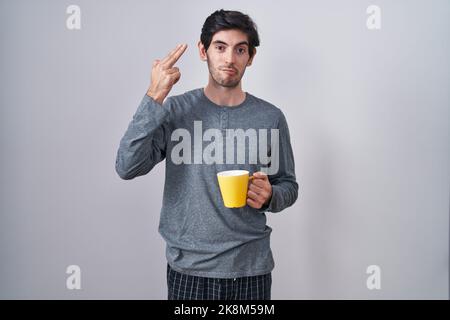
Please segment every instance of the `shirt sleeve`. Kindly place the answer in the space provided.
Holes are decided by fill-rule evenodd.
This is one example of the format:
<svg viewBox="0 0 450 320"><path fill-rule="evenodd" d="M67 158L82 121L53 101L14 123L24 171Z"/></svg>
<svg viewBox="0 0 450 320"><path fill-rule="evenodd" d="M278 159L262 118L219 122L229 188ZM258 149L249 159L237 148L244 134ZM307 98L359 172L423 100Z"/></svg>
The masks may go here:
<svg viewBox="0 0 450 320"><path fill-rule="evenodd" d="M116 172L122 179L129 180L139 176L147 174L156 164L165 159L166 155L166 138L168 134L168 123L170 114L168 107L171 98L167 98L162 106L151 97L145 94L126 131L120 142L117 154L115 166Z"/></svg>
<svg viewBox="0 0 450 320"><path fill-rule="evenodd" d="M266 212L279 212L294 204L298 197L298 184L296 181L295 164L292 147L291 145L288 125L284 114L281 112L278 124L279 134L279 169L277 173L268 176L270 182L272 186L272 196L269 203L257 210L261 213Z"/></svg>

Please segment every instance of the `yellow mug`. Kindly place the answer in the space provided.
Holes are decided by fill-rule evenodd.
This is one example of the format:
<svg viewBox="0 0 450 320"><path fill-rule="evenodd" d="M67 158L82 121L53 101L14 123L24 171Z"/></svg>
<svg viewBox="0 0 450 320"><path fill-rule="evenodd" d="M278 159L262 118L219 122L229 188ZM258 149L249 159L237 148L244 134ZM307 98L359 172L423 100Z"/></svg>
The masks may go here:
<svg viewBox="0 0 450 320"><path fill-rule="evenodd" d="M237 208L245 206L247 198L248 182L254 177L249 177L249 171L243 170L231 170L227 171L222 171L216 174L217 176L221 193L224 204L225 207L232 208Z"/></svg>

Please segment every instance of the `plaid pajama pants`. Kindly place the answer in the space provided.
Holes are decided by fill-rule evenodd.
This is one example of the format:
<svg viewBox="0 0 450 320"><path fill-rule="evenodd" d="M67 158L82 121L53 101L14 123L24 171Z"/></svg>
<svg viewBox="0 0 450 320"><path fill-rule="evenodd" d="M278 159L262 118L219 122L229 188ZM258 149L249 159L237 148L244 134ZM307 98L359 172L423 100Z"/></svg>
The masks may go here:
<svg viewBox="0 0 450 320"><path fill-rule="evenodd" d="M257 276L244 277L232 279L225 279L201 277L183 274L176 271L167 265L168 300L271 300L271 286L272 282L271 273Z"/></svg>

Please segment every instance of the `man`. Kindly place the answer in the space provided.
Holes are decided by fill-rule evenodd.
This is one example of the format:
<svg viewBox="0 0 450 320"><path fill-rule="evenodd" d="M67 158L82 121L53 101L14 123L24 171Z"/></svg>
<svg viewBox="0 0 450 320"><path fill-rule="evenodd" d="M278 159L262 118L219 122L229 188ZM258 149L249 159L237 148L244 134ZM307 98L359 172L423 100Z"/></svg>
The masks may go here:
<svg viewBox="0 0 450 320"><path fill-rule="evenodd" d="M208 63L209 79L206 87L192 90L180 95L167 97L173 85L180 80L180 71L174 65L187 48L187 44L179 45L163 59L154 61L151 76L151 84L120 143L116 161L116 171L122 179L129 179L146 174L159 162L166 159L166 175L159 230L166 243L168 299L271 299L271 275L274 265L270 244L271 227L266 226L266 212L278 212L290 206L296 201L298 194L294 161L287 122L281 110L269 103L242 90L241 83L246 67L251 65L259 45L259 37L255 25L249 16L236 11L219 10L213 13L205 21L198 46L200 58ZM239 208L227 208L223 204L217 179L217 172L241 168L254 174L249 184L246 206ZM259 130L260 158L255 162L256 148L250 144L250 130ZM245 145L245 138L235 147L233 134L245 131L249 142ZM238 153L246 151L244 160ZM264 135L270 131L270 142ZM208 138L206 132L212 133Z"/></svg>

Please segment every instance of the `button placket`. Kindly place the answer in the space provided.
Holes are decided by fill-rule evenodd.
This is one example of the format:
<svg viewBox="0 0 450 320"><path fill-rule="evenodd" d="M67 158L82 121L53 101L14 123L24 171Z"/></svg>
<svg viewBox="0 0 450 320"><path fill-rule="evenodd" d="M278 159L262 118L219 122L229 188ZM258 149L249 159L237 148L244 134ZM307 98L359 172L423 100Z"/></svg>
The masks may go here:
<svg viewBox="0 0 450 320"><path fill-rule="evenodd" d="M220 120L221 126L221 130L226 133L226 129L228 128L228 115L225 109L221 111Z"/></svg>

